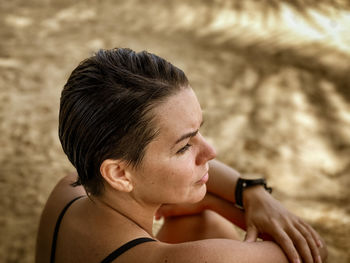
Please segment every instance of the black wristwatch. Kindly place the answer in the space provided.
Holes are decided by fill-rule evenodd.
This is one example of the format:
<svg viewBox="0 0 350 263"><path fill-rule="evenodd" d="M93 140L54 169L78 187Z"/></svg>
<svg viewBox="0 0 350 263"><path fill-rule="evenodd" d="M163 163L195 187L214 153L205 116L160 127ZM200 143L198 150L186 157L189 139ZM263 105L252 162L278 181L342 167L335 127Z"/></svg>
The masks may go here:
<svg viewBox="0 0 350 263"><path fill-rule="evenodd" d="M266 190L270 193L272 192L272 188L267 186L266 181L264 178L258 176L252 175L241 175L238 180L236 185L235 194L235 199L236 201L235 206L242 210L244 210L243 203L243 191L247 188L258 185L260 185L264 186L265 190Z"/></svg>

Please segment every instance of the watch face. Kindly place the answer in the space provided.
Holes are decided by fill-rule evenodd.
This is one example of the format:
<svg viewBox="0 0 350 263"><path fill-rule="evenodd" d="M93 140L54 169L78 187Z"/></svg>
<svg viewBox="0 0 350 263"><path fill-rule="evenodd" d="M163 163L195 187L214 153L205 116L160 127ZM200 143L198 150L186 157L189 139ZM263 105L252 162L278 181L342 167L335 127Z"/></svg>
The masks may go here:
<svg viewBox="0 0 350 263"><path fill-rule="evenodd" d="M242 174L239 176L243 179L251 180L262 179L263 177L262 175L258 174Z"/></svg>

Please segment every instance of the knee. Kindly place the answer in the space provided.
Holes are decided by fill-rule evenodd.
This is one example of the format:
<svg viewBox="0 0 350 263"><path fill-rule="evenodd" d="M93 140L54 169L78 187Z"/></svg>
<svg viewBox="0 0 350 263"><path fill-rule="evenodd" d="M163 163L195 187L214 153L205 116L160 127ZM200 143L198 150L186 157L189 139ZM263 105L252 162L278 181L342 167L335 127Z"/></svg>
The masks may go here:
<svg viewBox="0 0 350 263"><path fill-rule="evenodd" d="M240 239L238 234L233 224L215 212L208 210L206 210L200 214L200 219L198 226L200 228L199 231L202 235L202 239L209 238L225 238L238 240Z"/></svg>
<svg viewBox="0 0 350 263"><path fill-rule="evenodd" d="M221 216L214 212L210 210L206 210L204 211L198 215L197 220L198 222L197 226L201 228L201 230L206 232L214 229L218 229L216 228L221 225L223 220L224 220Z"/></svg>
<svg viewBox="0 0 350 263"><path fill-rule="evenodd" d="M202 212L194 215L176 217L172 217L166 218L164 222L164 226L171 226L171 228L176 229L184 229L189 232L201 233L206 232L209 230L214 229L219 225L220 225L220 216L214 212L209 210L206 210Z"/></svg>
<svg viewBox="0 0 350 263"><path fill-rule="evenodd" d="M165 219L164 223L157 236L158 239L164 242L171 243L177 243L205 239L215 238L219 238L238 239L237 233L232 223L227 220L218 214L210 210L206 210L198 214L190 216L177 217L169 218Z"/></svg>
<svg viewBox="0 0 350 263"><path fill-rule="evenodd" d="M210 210L206 210L201 213L201 224L205 232L209 232L210 233L214 231L217 233L223 233L228 231L226 230L233 228L233 224L223 217L215 212Z"/></svg>

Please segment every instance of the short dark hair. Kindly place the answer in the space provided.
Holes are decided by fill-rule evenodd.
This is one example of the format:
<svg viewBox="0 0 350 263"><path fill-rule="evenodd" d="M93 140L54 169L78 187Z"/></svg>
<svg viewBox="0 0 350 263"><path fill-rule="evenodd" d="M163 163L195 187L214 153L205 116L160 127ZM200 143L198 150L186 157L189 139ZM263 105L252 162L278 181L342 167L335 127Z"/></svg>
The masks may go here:
<svg viewBox="0 0 350 263"><path fill-rule="evenodd" d="M103 189L103 180L99 170L103 161L107 159L121 159L135 167L140 165L145 152L145 147L157 136L157 130L152 113L152 109L164 100L189 84L184 72L162 58L151 53L144 51L137 53L130 49L124 48L118 48L109 50L100 50L93 56L83 61L74 69L65 85L61 94L59 117L59 137L64 151L78 172L78 181L73 185L83 185L89 194L98 195Z"/></svg>

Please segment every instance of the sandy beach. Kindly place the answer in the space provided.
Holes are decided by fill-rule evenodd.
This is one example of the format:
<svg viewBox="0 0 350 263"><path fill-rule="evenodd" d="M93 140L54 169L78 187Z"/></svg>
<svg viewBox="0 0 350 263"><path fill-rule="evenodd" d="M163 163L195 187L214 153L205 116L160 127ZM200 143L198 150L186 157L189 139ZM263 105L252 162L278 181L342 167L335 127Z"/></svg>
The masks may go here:
<svg viewBox="0 0 350 263"><path fill-rule="evenodd" d="M350 263L350 36L350 5L342 1L260 1L216 0L140 1L47 0L17 1L0 2L0 246L0 262L34 262L36 234L41 212L51 190L58 180L68 173L74 171L63 152L57 134L59 99L62 88L70 73L80 61L101 48L129 47L137 51L146 50L162 56L185 71L201 103L205 121L202 132L217 149L218 158L243 173L258 173L266 177L274 189L273 195L294 213L309 222L325 239L329 249L329 263Z"/></svg>

